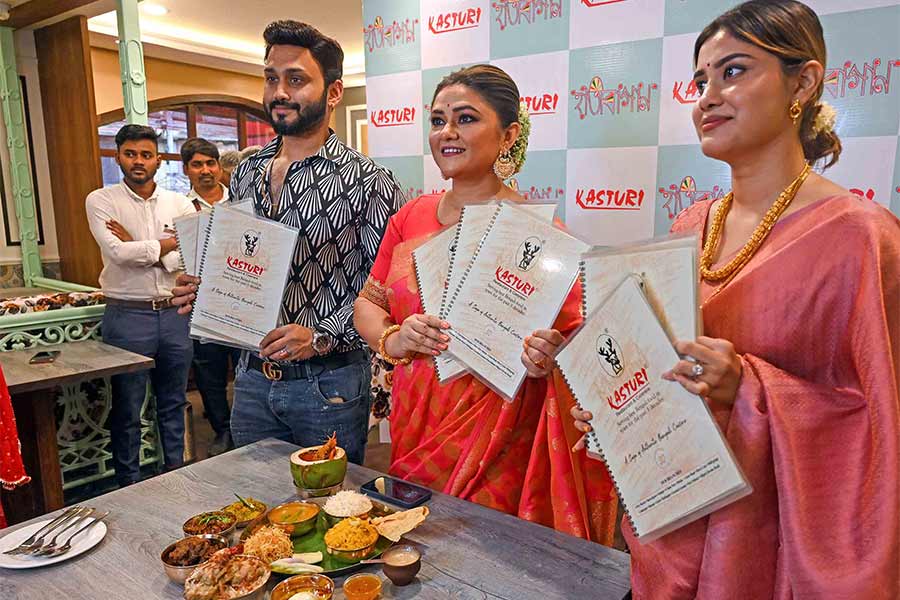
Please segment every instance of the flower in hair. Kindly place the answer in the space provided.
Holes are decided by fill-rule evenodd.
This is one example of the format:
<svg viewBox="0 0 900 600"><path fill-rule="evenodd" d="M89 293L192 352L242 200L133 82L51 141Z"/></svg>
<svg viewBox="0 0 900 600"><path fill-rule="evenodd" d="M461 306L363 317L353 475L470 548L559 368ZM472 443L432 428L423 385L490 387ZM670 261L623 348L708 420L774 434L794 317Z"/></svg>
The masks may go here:
<svg viewBox="0 0 900 600"><path fill-rule="evenodd" d="M817 104L819 109L811 128L814 135L817 135L824 131L830 131L834 129L836 120L836 110L829 104L825 102L821 102Z"/></svg>
<svg viewBox="0 0 900 600"><path fill-rule="evenodd" d="M520 171L526 160L526 154L531 125L529 113L527 107L524 103L520 103L518 113L518 122L520 126L520 131L516 141L510 149L510 155L516 167L516 172Z"/></svg>

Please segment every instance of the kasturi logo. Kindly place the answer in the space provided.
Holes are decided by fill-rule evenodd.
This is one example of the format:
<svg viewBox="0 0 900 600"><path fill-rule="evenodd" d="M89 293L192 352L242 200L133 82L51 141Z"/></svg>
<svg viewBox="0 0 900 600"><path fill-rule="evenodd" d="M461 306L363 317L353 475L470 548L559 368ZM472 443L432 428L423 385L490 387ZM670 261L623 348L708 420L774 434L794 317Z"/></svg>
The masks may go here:
<svg viewBox="0 0 900 600"><path fill-rule="evenodd" d="M676 81L673 85L672 98L676 101L682 104L691 104L697 101L701 95L695 81L693 79L686 82L682 81Z"/></svg>
<svg viewBox="0 0 900 600"><path fill-rule="evenodd" d="M253 257L257 254L259 247L259 243L261 232L253 230L246 230L242 236L242 253L248 257Z"/></svg>
<svg viewBox="0 0 900 600"><path fill-rule="evenodd" d="M434 34L440 34L474 28L478 27L481 21L482 13L482 8L470 8L461 10L448 12L435 15L430 15L428 19L428 29Z"/></svg>
<svg viewBox="0 0 900 600"><path fill-rule="evenodd" d="M376 128L409 125L415 123L416 108L412 106L398 108L373 110L369 115L369 122Z"/></svg>
<svg viewBox="0 0 900 600"><path fill-rule="evenodd" d="M608 405L615 410L623 408L629 401L637 396L642 391L646 388L649 382L647 375L646 369L642 368L641 370L636 372L607 398Z"/></svg>
<svg viewBox="0 0 900 600"><path fill-rule="evenodd" d="M607 334L601 334L598 338L596 344L597 354L601 367L608 376L613 377L617 377L621 375L624 369L622 362L623 357L621 349L617 341Z"/></svg>
<svg viewBox="0 0 900 600"><path fill-rule="evenodd" d="M536 291L536 287L530 282L520 276L514 271L504 267L498 266L495 272L495 278L500 284L516 293L524 298L528 298Z"/></svg>
<svg viewBox="0 0 900 600"><path fill-rule="evenodd" d="M259 278L266 270L263 266L232 256L228 256L226 259L227 266L231 269L239 272L247 274L255 278Z"/></svg>
<svg viewBox="0 0 900 600"><path fill-rule="evenodd" d="M541 253L543 246L543 242L535 236L531 236L521 243L517 251L517 266L520 270L527 271L531 269L535 260Z"/></svg>
<svg viewBox="0 0 900 600"><path fill-rule="evenodd" d="M643 204L645 193L643 189L624 188L626 189L577 188L576 193L576 203L582 208L588 210L618 210L633 211L640 210Z"/></svg>
<svg viewBox="0 0 900 600"><path fill-rule="evenodd" d="M543 93L541 94L524 96L520 97L520 101L525 104L530 116L556 114L559 102L559 95L556 93Z"/></svg>

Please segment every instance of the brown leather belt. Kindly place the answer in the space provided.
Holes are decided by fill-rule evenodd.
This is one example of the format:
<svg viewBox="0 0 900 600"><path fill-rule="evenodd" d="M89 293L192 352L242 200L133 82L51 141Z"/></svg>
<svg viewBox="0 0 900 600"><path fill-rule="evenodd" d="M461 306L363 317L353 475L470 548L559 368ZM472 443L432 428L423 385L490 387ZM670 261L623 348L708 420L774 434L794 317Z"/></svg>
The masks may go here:
<svg viewBox="0 0 900 600"><path fill-rule="evenodd" d="M171 308L177 308L177 306L172 304L172 297L150 300L128 300L112 298L107 296L105 299L106 304L122 306L129 308L134 308L148 310L159 311Z"/></svg>

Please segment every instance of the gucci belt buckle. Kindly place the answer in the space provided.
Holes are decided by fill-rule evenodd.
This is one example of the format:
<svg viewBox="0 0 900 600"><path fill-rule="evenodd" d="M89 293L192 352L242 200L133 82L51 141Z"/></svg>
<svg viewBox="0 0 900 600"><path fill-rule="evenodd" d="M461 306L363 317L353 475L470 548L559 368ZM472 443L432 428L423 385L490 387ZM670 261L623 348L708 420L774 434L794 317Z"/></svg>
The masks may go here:
<svg viewBox="0 0 900 600"><path fill-rule="evenodd" d="M279 365L276 363L268 361L264 361L262 364L262 371L264 375L268 380L273 381L280 381L282 377L282 371Z"/></svg>

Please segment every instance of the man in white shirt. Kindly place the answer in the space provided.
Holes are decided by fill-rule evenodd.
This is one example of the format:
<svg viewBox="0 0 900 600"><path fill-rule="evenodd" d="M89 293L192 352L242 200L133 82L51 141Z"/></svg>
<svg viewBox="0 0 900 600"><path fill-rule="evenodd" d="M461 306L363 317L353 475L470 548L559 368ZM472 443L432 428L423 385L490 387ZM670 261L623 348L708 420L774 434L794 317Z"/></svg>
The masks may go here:
<svg viewBox="0 0 900 600"><path fill-rule="evenodd" d="M218 147L214 144L203 138L196 137L187 139L182 145L180 151L185 175L189 178L192 187L186 197L192 201L197 211L207 208L220 201L229 201L229 188L221 182L224 172L221 167Z"/></svg>
<svg viewBox="0 0 900 600"><path fill-rule="evenodd" d="M239 349L213 343L202 343L198 340L193 340L193 359L194 379L203 401L205 415L215 433L215 437L208 449L209 456L216 456L234 447L230 431L230 410L227 399L227 389L229 366L229 358L233 369L237 368L240 355ZM229 189L219 181L224 172L219 163L220 155L216 145L202 138L195 138L185 140L180 150L184 173L188 176L192 187L187 196L197 210L207 209L217 202L229 200Z"/></svg>
<svg viewBox="0 0 900 600"><path fill-rule="evenodd" d="M116 135L116 160L123 172L123 181L117 185L93 191L86 199L86 213L93 236L100 248L104 266L99 281L107 301L101 328L104 342L155 359L155 367L149 373L156 399L156 410L166 470L183 465L185 391L192 352L188 317L177 313L171 302L171 292L181 261L174 235L173 221L176 217L194 212L194 207L185 196L156 187L154 177L161 163L155 130L146 126L126 124ZM111 377L113 395L110 417L111 445L117 480L122 487L139 481L140 416L145 397L148 372L138 373Z"/></svg>

